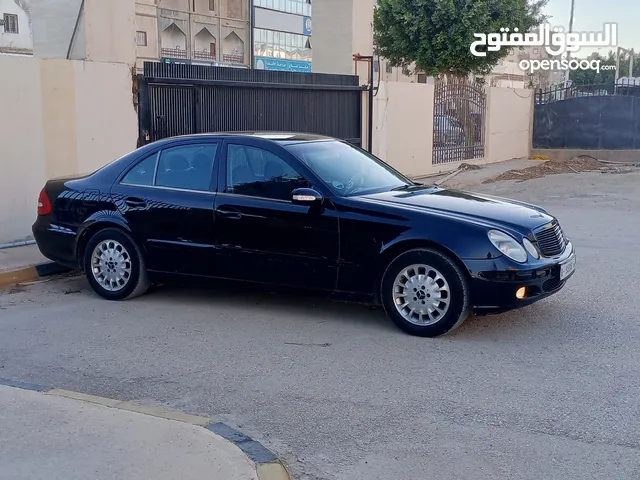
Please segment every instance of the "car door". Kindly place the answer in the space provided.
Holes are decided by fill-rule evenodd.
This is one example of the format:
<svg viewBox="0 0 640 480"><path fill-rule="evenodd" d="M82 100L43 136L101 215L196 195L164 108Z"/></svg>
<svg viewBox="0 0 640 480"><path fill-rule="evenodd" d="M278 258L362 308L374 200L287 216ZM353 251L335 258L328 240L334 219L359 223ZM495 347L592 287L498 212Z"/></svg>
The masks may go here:
<svg viewBox="0 0 640 480"><path fill-rule="evenodd" d="M339 251L338 217L329 200L318 206L297 205L292 202L292 191L297 188L307 188L314 185L300 172L300 166L294 157L283 149L270 143L260 145L245 143L241 140L230 140L225 142L220 171L219 190L215 203L216 244L220 254L220 267L222 276L236 279L332 290L336 286Z"/></svg>
<svg viewBox="0 0 640 480"><path fill-rule="evenodd" d="M111 193L118 209L125 219L135 237L145 249L147 268L153 271L210 276L216 276L215 247L215 233L213 215L216 158L219 154L219 142L203 141L198 143L173 144L151 154L134 165L112 188Z"/></svg>

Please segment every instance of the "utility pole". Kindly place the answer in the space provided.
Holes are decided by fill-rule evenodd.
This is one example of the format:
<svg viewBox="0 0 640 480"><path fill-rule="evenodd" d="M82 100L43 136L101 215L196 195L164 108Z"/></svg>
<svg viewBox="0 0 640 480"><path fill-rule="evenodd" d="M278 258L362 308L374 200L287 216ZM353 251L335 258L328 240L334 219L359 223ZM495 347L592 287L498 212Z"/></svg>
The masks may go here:
<svg viewBox="0 0 640 480"><path fill-rule="evenodd" d="M571 0L571 7L569 25L569 32L567 33L572 33L573 27L574 18L575 0ZM570 69L567 69L565 73L565 87L567 87L569 81ZM567 52L567 62L569 61L570 57L570 52Z"/></svg>
<svg viewBox="0 0 640 480"><path fill-rule="evenodd" d="M628 77L633 79L634 57L635 53L633 47L632 49L628 49L618 46L616 52L616 72L615 76L616 84L620 76L620 53L623 52L629 54L629 72Z"/></svg>

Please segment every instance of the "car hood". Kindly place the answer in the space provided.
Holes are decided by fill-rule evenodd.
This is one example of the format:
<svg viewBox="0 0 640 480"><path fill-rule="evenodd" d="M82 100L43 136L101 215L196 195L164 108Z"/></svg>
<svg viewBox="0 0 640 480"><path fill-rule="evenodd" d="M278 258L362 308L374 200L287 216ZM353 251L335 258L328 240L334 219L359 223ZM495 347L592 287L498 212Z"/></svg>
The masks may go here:
<svg viewBox="0 0 640 480"><path fill-rule="evenodd" d="M553 220L552 216L539 207L527 203L463 191L436 187L431 188L427 187L405 191L392 191L369 194L361 197L365 201L390 204L436 214L462 218L487 225L502 225L526 233Z"/></svg>

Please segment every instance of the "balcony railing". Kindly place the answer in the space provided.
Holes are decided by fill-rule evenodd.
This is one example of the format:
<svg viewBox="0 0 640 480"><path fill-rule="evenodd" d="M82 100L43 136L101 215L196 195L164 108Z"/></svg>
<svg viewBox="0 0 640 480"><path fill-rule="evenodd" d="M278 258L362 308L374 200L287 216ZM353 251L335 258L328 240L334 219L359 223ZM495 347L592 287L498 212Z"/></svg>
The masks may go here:
<svg viewBox="0 0 640 480"><path fill-rule="evenodd" d="M162 48L161 51L162 58L185 59L191 58L188 55L186 50L179 49ZM217 61L216 56L206 51L194 51L192 57L195 60L201 60L213 62ZM222 54L222 62L241 64L244 64L244 55L240 54Z"/></svg>
<svg viewBox="0 0 640 480"><path fill-rule="evenodd" d="M212 62L217 60L215 55L212 55L211 53L204 51L195 51L193 57L194 59L199 60L212 61Z"/></svg>
<svg viewBox="0 0 640 480"><path fill-rule="evenodd" d="M223 60L224 62L235 63L243 64L244 62L244 55L240 54L241 55L235 54L223 54Z"/></svg>
<svg viewBox="0 0 640 480"><path fill-rule="evenodd" d="M186 59L187 57L187 52L188 51L177 48L175 49L163 48L162 47L161 52L162 57L169 58L175 58Z"/></svg>

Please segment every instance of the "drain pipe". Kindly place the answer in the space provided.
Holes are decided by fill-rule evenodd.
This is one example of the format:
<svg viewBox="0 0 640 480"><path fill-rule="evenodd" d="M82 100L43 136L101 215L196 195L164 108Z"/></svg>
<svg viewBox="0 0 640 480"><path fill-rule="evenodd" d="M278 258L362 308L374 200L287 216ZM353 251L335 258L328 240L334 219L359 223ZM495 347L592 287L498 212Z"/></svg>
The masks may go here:
<svg viewBox="0 0 640 480"><path fill-rule="evenodd" d="M32 245L36 243L35 240L24 240L22 241L18 241L4 244L0 244L0 250L3 249Z"/></svg>

